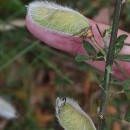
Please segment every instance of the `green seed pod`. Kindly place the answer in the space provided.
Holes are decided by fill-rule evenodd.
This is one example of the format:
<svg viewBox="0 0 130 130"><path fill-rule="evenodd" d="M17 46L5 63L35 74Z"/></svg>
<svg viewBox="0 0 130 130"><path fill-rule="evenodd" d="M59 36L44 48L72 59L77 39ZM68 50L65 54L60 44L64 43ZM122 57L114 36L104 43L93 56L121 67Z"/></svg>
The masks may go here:
<svg viewBox="0 0 130 130"><path fill-rule="evenodd" d="M78 103L71 99L67 98L57 98L56 103L56 115L60 124L62 125L65 130L96 130L96 129L92 121L88 115L82 110L78 104Z"/></svg>
<svg viewBox="0 0 130 130"><path fill-rule="evenodd" d="M67 7L63 7L57 4L50 2L45 1L43 2L34 2L29 4L28 7L28 15L31 17L32 21L36 23L36 24L41 26L52 31L58 32L64 34L72 35L77 34L75 35L80 36L85 32L83 32L86 28L90 27L90 26L87 19L81 14L78 12L72 9Z"/></svg>

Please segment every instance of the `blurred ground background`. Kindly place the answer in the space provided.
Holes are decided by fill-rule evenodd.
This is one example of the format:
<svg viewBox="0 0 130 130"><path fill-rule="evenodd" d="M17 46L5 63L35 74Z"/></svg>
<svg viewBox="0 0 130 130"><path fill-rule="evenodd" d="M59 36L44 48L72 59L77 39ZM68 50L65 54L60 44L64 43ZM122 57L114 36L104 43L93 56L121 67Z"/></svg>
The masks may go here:
<svg viewBox="0 0 130 130"><path fill-rule="evenodd" d="M0 0L0 96L1 96L13 104L16 108L19 114L19 118L9 121L5 119L1 118L0 121L0 130L63 130L58 124L55 117L55 101L57 96L61 97L66 96L71 97L78 101L80 105L92 118L96 125L98 124L97 108L100 102L100 89L96 80L95 75L97 75L101 81L102 77L103 78L101 73L97 71L89 66L83 63L77 63L74 61L74 57L69 55L65 53L50 47L45 44L32 36L25 27L26 5L33 0ZM111 23L113 14L113 1L97 0L54 0L59 4L71 6L72 8L77 9L84 15L88 17L107 24ZM125 94L121 94L110 97L110 103L108 109L109 114L118 118L122 118L124 113L126 109L130 109L129 100L129 95ZM126 31L130 31L130 5L128 4L123 7L123 9L121 17L120 28ZM126 123L122 123L113 119L109 118L107 120L108 124L107 125L108 129L117 130L128 130L129 128ZM111 90L120 90L122 86L118 86L116 87L111 86Z"/></svg>

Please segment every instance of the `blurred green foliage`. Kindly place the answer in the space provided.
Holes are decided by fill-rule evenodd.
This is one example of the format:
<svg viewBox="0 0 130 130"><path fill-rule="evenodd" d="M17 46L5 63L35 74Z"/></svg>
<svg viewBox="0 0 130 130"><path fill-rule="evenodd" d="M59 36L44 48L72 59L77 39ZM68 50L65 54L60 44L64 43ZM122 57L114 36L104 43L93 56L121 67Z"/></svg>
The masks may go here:
<svg viewBox="0 0 130 130"><path fill-rule="evenodd" d="M79 101L81 105L85 107L88 100L88 96L85 91L86 88L81 87L84 83L83 82L85 79L85 85L83 86L88 86L88 83L93 83L89 86L94 86L89 91L91 94L91 91L95 92L94 90L98 88L95 80L93 80L94 74L89 71L91 71L90 67L83 63L80 64L74 63L74 58L69 55L47 46L43 43L39 41L30 34L26 28L24 24L17 26L12 25L11 22L18 19L24 20L26 16L26 6L32 0L0 0L0 90L1 88L0 95L8 100L14 104L20 115L18 119L9 121L1 119L0 123L6 122L2 129L7 130L52 130L56 129L58 130L62 129L58 124L55 119L54 113L55 99L58 96L67 96L74 97ZM58 3L69 6L80 11L84 15L92 19L103 7L111 7L112 5L111 1L97 0L54 0ZM127 30L130 30L129 22L130 16L129 11L129 3L124 9L122 16L121 23L121 27ZM128 105L129 97L123 95L122 97L116 96L114 102L111 98L110 104L114 105L117 110L119 114L121 111L118 106L123 102ZM96 114L97 110L95 110L99 103L99 101L95 100L96 106L92 105L93 106ZM12 29L6 29L6 25L13 27ZM91 104L87 103L87 107L90 108ZM91 114L93 109L88 109L89 111ZM111 129L111 126L107 127ZM99 75L98 77L102 79ZM77 86L80 86L78 89ZM97 123L95 119L95 123Z"/></svg>

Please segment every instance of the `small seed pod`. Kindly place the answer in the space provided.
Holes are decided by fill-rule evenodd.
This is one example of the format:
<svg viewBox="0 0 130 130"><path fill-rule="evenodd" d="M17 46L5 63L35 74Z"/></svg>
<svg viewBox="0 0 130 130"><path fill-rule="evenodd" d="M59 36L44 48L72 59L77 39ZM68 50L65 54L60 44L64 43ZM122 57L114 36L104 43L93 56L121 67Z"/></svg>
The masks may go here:
<svg viewBox="0 0 130 130"><path fill-rule="evenodd" d="M90 27L88 20L83 15L76 11L70 8L61 6L57 4L51 2L43 1L41 2L34 2L30 3L27 7L28 7L28 14L31 18L33 22L34 22L38 25L43 27L51 31L53 31L58 32L62 34L73 35L79 36L84 33L80 30L84 30Z"/></svg>
<svg viewBox="0 0 130 130"><path fill-rule="evenodd" d="M77 102L72 99L68 98L57 98L56 103L56 115L58 119L58 120L62 127L66 130L96 130L96 129L92 121L88 115L81 109Z"/></svg>

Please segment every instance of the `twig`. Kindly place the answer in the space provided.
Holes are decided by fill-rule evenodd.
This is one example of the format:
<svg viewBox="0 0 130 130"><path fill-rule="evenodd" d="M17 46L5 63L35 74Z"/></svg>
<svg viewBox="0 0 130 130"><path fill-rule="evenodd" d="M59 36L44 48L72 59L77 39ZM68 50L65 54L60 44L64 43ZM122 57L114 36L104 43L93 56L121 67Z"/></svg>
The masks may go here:
<svg viewBox="0 0 130 130"><path fill-rule="evenodd" d="M106 53L97 43L94 37L92 37L90 38L92 42L101 52L104 56L104 60L106 61L106 57L107 57Z"/></svg>
<svg viewBox="0 0 130 130"><path fill-rule="evenodd" d="M99 130L103 130L105 121L106 110L108 101L108 96L109 84L111 76L111 71L114 59L115 41L116 43L118 29L119 25L120 11L121 13L122 0L116 0L115 7L113 22L112 29L111 37L110 42L109 49L108 51L106 63L104 76L103 87L104 91L103 89L102 92L101 102L99 116L100 120L99 125Z"/></svg>
<svg viewBox="0 0 130 130"><path fill-rule="evenodd" d="M124 76L128 79L130 79L130 77L128 73L122 68L118 62L114 61L115 65L117 66Z"/></svg>

